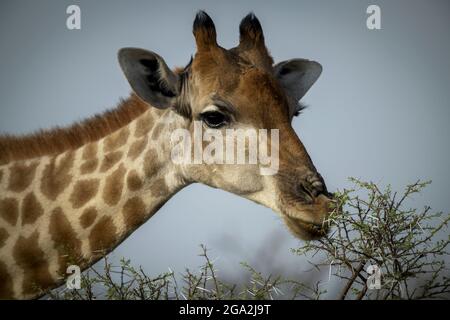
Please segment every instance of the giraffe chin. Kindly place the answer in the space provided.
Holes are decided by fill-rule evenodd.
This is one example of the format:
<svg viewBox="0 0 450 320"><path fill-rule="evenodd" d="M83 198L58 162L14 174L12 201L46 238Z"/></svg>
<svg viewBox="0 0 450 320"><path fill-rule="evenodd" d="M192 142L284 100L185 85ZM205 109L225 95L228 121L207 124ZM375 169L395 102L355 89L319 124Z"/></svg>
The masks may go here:
<svg viewBox="0 0 450 320"><path fill-rule="evenodd" d="M300 219L291 217L285 214L282 214L282 217L286 225L290 231L294 236L303 240L316 240L321 238L328 233L328 227L325 223L320 225L304 221Z"/></svg>
<svg viewBox="0 0 450 320"><path fill-rule="evenodd" d="M294 236L303 240L313 240L318 239L324 236L328 233L329 226L327 219L332 211L331 205L332 201L330 197L323 195L319 195L314 199L312 203L289 203L282 212L281 216L288 228Z"/></svg>

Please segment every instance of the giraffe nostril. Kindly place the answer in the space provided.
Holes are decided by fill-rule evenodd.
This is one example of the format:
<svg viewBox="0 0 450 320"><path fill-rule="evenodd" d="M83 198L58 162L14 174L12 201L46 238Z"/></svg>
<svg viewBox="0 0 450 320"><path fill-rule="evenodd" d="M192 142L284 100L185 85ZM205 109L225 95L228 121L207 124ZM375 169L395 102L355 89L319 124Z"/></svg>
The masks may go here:
<svg viewBox="0 0 450 320"><path fill-rule="evenodd" d="M328 193L326 186L322 177L319 173L315 173L308 176L307 180L311 185L311 186L315 191L316 192L314 193L327 195Z"/></svg>
<svg viewBox="0 0 450 320"><path fill-rule="evenodd" d="M300 191L308 195L311 201L312 201L317 197L322 194L326 196L328 196L328 192L322 177L321 177L319 173L312 173L308 175L307 175L301 183Z"/></svg>
<svg viewBox="0 0 450 320"><path fill-rule="evenodd" d="M313 204L320 195L325 195L323 196L330 197L323 179L319 173L314 171L311 171L306 174L302 176L298 182L297 182L295 187L296 193L301 199L303 201L308 204Z"/></svg>

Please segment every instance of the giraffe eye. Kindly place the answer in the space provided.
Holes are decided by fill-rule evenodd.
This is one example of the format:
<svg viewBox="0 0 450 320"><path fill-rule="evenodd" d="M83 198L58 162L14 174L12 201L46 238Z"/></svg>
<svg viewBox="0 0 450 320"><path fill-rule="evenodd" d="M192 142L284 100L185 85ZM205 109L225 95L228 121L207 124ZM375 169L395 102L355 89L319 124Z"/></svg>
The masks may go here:
<svg viewBox="0 0 450 320"><path fill-rule="evenodd" d="M201 119L208 127L216 129L221 127L225 125L229 122L229 117L224 114L220 112L216 111L207 111L209 112L205 112L200 115Z"/></svg>

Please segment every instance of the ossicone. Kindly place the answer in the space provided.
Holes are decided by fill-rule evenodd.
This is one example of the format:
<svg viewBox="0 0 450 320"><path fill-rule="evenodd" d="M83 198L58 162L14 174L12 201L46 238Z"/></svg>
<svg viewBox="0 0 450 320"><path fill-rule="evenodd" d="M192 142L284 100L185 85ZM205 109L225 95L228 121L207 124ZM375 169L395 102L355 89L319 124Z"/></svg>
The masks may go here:
<svg viewBox="0 0 450 320"><path fill-rule="evenodd" d="M260 23L258 19L252 12L245 16L242 20L239 27L240 35L240 46L252 46L258 44L264 44L264 37L262 28Z"/></svg>
<svg viewBox="0 0 450 320"><path fill-rule="evenodd" d="M199 11L196 16L193 25L193 32L196 42L198 51L207 50L213 47L217 47L216 37L216 31L214 23L210 16L204 11Z"/></svg>

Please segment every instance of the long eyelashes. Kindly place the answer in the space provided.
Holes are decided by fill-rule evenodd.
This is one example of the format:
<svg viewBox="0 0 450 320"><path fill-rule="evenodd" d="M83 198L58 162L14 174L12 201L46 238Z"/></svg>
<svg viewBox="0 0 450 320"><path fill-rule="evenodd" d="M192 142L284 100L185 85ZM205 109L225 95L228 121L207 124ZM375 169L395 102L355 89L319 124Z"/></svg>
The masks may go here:
<svg viewBox="0 0 450 320"><path fill-rule="evenodd" d="M296 117L300 115L307 107L306 105L300 102L299 101L295 109L293 116Z"/></svg>

